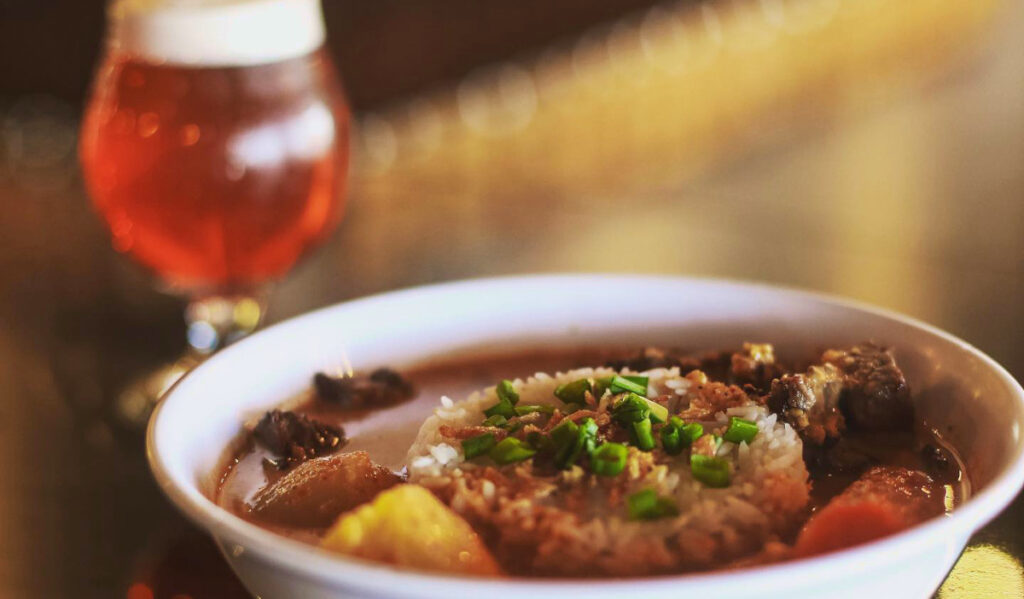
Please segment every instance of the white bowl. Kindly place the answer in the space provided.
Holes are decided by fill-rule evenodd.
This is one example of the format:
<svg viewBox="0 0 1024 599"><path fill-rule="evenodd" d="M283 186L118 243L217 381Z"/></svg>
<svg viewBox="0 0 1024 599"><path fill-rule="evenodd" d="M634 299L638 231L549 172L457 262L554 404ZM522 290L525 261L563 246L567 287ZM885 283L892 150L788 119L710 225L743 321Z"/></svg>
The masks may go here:
<svg viewBox="0 0 1024 599"><path fill-rule="evenodd" d="M216 539L232 567L251 592L261 598L437 597L585 596L591 598L632 595L747 599L753 595L797 597L927 597L938 587L973 533L1004 509L1024 483L1024 390L1002 367L967 343L927 325L899 315L822 296L752 284L681 278L610 275L570 275L503 278L452 283L394 292L337 305L273 326L213 356L178 383L153 414L148 434L148 455L155 477L171 501ZM208 499L212 473L243 420L307 387L314 371L349 361L356 368L405 364L452 351L506 348L515 345L682 345L693 348L727 348L746 340L773 342L782 356L806 356L825 347L856 343L868 339L892 345L912 387L919 415L936 427L962 452L975 493L951 514L885 539L821 557L739 571L612 581L460 578L403 571L334 554L265 531L218 507Z"/></svg>

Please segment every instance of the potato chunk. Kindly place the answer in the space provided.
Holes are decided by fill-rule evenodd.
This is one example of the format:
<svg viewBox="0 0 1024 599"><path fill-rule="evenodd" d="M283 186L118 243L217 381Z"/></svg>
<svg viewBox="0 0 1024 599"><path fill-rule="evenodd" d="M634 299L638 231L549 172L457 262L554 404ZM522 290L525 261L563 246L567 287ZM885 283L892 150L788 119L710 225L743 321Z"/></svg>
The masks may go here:
<svg viewBox="0 0 1024 599"><path fill-rule="evenodd" d="M369 501L381 491L400 482L400 478L388 469L373 463L366 452L358 451L309 460L297 466L277 481L258 492L253 499L250 512L261 520L288 526L303 527L327 527L343 512Z"/></svg>
<svg viewBox="0 0 1024 599"><path fill-rule="evenodd" d="M323 539L322 546L337 552L404 567L447 573L486 576L501 574L500 569L478 535L465 520L448 508L429 491L417 485L404 484L378 494L374 501L341 516Z"/></svg>

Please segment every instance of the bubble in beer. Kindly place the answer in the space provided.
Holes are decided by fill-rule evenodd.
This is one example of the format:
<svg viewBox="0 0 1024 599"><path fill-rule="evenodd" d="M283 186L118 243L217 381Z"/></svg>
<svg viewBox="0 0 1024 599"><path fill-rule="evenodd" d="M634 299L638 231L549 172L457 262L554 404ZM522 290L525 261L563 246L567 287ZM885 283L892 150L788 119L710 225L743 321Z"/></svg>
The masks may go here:
<svg viewBox="0 0 1024 599"><path fill-rule="evenodd" d="M193 146L199 141L201 132L200 127L194 123L190 123L181 128L181 142L183 146Z"/></svg>
<svg viewBox="0 0 1024 599"><path fill-rule="evenodd" d="M155 134L158 130L160 125L160 118L155 112L145 112L138 117L138 132L141 138L148 138Z"/></svg>

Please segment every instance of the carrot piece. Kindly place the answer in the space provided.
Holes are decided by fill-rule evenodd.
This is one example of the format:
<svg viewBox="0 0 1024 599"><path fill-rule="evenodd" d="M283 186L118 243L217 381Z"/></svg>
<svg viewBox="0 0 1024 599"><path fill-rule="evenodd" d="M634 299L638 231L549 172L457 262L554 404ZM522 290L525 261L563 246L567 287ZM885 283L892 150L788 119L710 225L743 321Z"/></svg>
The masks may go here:
<svg viewBox="0 0 1024 599"><path fill-rule="evenodd" d="M901 516L900 512L887 503L874 504L862 502L847 504L831 504L814 516L802 530L795 546L795 554L801 557L816 555L853 546L873 540L901 531L909 525Z"/></svg>
<svg viewBox="0 0 1024 599"><path fill-rule="evenodd" d="M922 472L894 466L873 467L808 520L798 537L793 551L797 556L806 557L850 547L896 533L942 512L941 496L933 480Z"/></svg>

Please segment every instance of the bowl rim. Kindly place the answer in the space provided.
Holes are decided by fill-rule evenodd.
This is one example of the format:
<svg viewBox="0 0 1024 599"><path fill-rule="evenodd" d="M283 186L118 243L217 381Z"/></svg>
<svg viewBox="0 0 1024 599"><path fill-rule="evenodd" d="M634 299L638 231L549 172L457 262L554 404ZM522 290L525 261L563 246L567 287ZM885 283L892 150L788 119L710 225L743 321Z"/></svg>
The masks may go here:
<svg viewBox="0 0 1024 599"><path fill-rule="evenodd" d="M191 520L219 540L223 551L229 550L224 541L234 544L232 551L251 552L263 561L269 561L313 580L373 593L395 593L398 585L408 585L433 597L498 588L520 592L585 592L597 596L636 591L638 583L651 590L666 589L679 590L679 586L709 587L765 585L776 590L799 586L834 577L836 571L863 571L891 563L892 556L933 545L935 540L970 535L1002 512L1024 485L1024 435L1019 434L1009 463L982 489L945 517L937 518L876 541L822 555L736 570L606 579L501 577L496 578L471 577L413 571L334 553L265 530L216 505L200 491L196 482L176 479L162 450L172 450L173 444L165 446L157 436L162 413L179 401L175 393L182 382L213 368L228 354L238 353L274 331L281 331L375 302L427 293L455 293L468 287L533 283L560 284L599 280L606 285L611 277L637 284L722 285L742 293L767 292L792 300L828 305L906 325L942 339L973 356L1000 379L1018 403L1024 404L1024 389L1004 367L966 341L915 318L900 313L836 295L771 284L723 278L600 272L535 274L465 279L404 288L344 301L283 320L215 354L180 379L167 392L151 415L146 434L146 455L153 475L165 496Z"/></svg>

